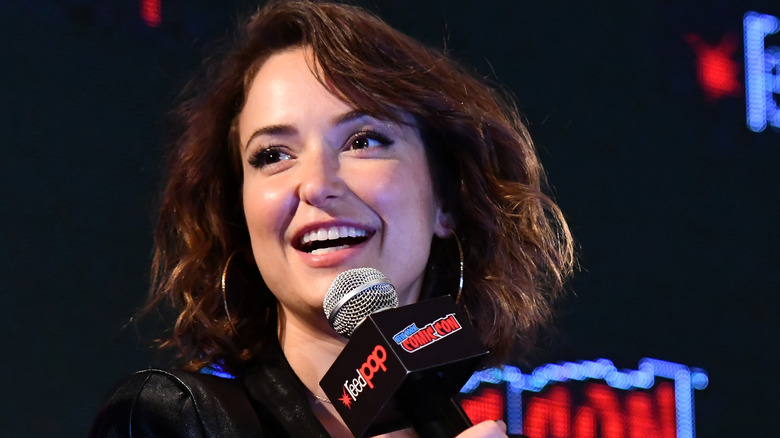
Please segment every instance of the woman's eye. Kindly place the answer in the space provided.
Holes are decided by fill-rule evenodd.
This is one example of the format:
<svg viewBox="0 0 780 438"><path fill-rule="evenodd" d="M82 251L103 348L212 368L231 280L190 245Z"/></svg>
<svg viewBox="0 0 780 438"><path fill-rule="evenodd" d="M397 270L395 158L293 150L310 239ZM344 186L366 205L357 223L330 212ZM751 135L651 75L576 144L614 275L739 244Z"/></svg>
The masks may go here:
<svg viewBox="0 0 780 438"><path fill-rule="evenodd" d="M353 150L367 149L375 147L388 146L394 143L393 141L385 135L375 132L365 131L367 132L359 132L351 137L348 143L348 149Z"/></svg>
<svg viewBox="0 0 780 438"><path fill-rule="evenodd" d="M248 161L250 165L256 168L260 168L290 159L290 155L282 151L276 147L269 147L256 152L251 155Z"/></svg>

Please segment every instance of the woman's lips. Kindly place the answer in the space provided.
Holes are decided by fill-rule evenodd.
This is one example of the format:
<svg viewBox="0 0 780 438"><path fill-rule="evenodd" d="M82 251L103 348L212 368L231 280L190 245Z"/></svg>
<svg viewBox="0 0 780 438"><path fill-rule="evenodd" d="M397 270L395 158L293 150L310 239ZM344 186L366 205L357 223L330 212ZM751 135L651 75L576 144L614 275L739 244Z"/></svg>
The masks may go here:
<svg viewBox="0 0 780 438"><path fill-rule="evenodd" d="M297 233L292 243L296 250L312 254L322 254L359 244L371 237L374 231L366 227L346 224L325 224L321 225L307 227L304 231Z"/></svg>
<svg viewBox="0 0 780 438"><path fill-rule="evenodd" d="M345 264L347 260L356 256L365 246L372 236L368 236L357 242L346 244L337 245L316 249L308 252L302 251L297 252L305 264L313 268L321 268L338 266Z"/></svg>

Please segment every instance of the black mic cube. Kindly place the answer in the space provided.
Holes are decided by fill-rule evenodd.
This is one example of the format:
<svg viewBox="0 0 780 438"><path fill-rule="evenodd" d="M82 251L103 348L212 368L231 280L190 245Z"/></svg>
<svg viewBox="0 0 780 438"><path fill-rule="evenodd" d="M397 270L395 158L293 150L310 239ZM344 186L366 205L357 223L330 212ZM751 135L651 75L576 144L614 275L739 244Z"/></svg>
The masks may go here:
<svg viewBox="0 0 780 438"><path fill-rule="evenodd" d="M481 342L474 328L449 295L409 305L373 313L357 327L347 345L319 383L352 433L357 437L380 434L407 427L419 417L425 417L425 411L418 416L416 411L427 410L435 411L437 407L430 404L453 403L452 396L461 389L483 357L489 352Z"/></svg>

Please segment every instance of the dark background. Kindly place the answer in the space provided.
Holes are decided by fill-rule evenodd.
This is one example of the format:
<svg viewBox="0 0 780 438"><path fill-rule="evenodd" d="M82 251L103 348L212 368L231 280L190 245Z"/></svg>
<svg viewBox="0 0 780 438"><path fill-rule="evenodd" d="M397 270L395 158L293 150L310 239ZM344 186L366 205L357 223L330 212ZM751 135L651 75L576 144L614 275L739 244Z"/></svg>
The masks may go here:
<svg viewBox="0 0 780 438"><path fill-rule="evenodd" d="M556 196L580 245L581 270L571 285L573 292L558 321L563 333L530 364L608 357L620 368L635 368L642 357L652 357L706 369L710 386L695 393L697 429L699 437L776 437L780 323L778 319L778 247L780 132L751 133L745 126L744 95L707 99L696 79L695 55L683 35L696 34L713 46L732 33L740 43L731 59L742 66L742 16L748 9L780 16L778 1L456 1L368 0L362 3L403 31L448 52L514 93L536 140ZM214 40L227 34L242 12L252 9L247 1L162 0L162 24L157 28L147 27L139 17L139 1L105 0L0 0L0 212L2 368L0 425L5 436L83 436L102 397L117 379L152 362L152 353L127 322L146 297L155 201L160 178L165 113ZM780 36L768 37L767 45L780 45Z"/></svg>

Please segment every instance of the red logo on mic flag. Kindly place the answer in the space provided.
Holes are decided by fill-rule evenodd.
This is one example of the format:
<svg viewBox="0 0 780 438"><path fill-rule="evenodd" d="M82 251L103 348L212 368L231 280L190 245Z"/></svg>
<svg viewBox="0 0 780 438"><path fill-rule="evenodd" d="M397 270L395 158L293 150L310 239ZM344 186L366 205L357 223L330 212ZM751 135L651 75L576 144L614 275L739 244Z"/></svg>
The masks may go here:
<svg viewBox="0 0 780 438"><path fill-rule="evenodd" d="M349 409L351 409L351 404L352 402L350 396L347 391L346 387L344 387L343 391L343 395L338 399Z"/></svg>
<svg viewBox="0 0 780 438"><path fill-rule="evenodd" d="M380 345L376 345L372 352L367 358L365 362L356 370L357 376L350 381L346 379L343 385L343 395L340 399L347 407L351 409L349 405L349 399L356 401L358 397L367 386L369 390L374 388L373 379L376 373L380 371L385 372L387 371L385 364L387 357L387 353L384 347Z"/></svg>

